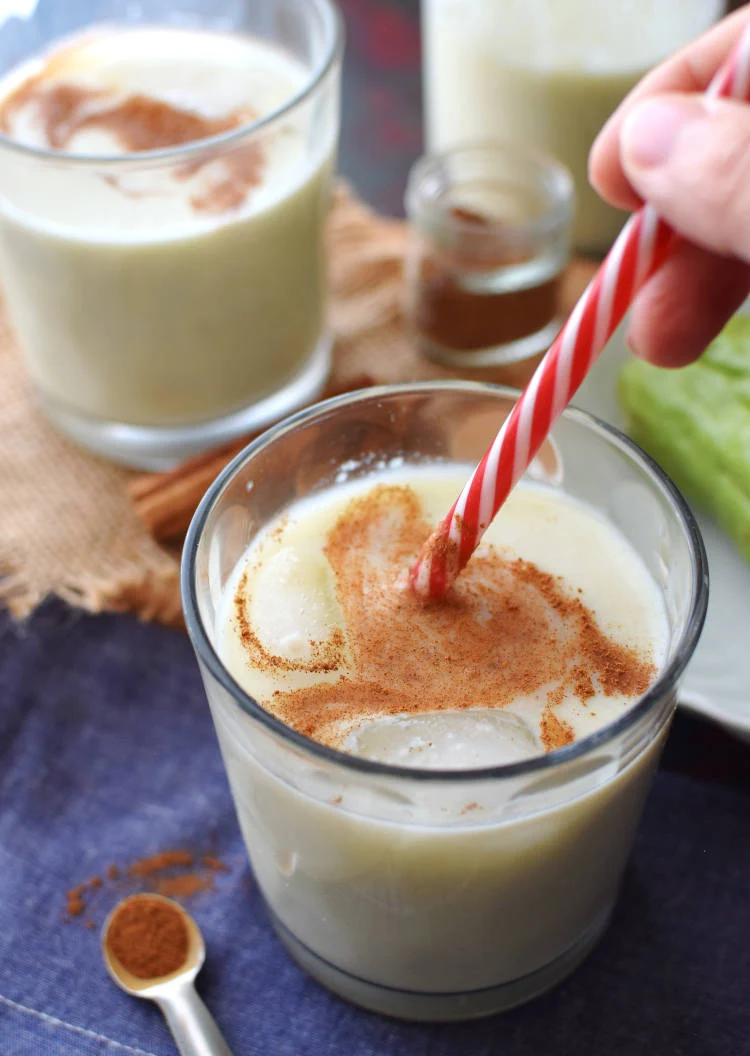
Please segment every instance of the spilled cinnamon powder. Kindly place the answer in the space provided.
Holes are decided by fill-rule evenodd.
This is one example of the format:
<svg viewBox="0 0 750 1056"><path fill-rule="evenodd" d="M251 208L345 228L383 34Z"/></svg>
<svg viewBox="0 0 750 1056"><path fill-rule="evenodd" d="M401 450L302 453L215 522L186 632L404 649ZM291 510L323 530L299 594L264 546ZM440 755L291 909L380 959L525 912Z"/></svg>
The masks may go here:
<svg viewBox="0 0 750 1056"><path fill-rule="evenodd" d="M410 567L430 532L417 495L408 487L382 484L351 500L327 535L324 551L334 576L337 598L343 612L346 640L338 628L327 641L313 643L313 661L301 662L271 654L260 642L248 616L246 572L235 596L235 621L250 664L263 670L340 673L302 688L275 691L265 705L286 724L321 743L339 746L342 732L364 718L506 706L523 697L541 695L540 740L548 752L573 740L573 729L555 714L555 708L572 696L584 704L595 694L631 697L644 693L657 672L650 658L606 636L581 598L560 579L527 561L488 548L474 556L443 603L423 606L413 592L396 586L404 569Z"/></svg>
<svg viewBox="0 0 750 1056"><path fill-rule="evenodd" d="M111 863L102 875L94 875L67 891L65 899L67 920L79 919L86 927L96 926L89 915L94 910L102 911L102 902L99 896L103 894L105 907L115 892L120 898L123 893L152 892L176 899L188 899L200 893L214 891L216 874L230 872L228 865L214 854L197 855L185 848L165 851L133 861L125 868Z"/></svg>
<svg viewBox="0 0 750 1056"><path fill-rule="evenodd" d="M166 897L177 898L189 898L199 893L213 888L213 879L210 874L202 875L194 873L182 876L158 879L155 884L156 892Z"/></svg>
<svg viewBox="0 0 750 1056"><path fill-rule="evenodd" d="M158 854L138 860L129 866L128 871L132 876L148 876L166 869L178 866L192 866L194 859L193 854L187 850L164 851Z"/></svg>
<svg viewBox="0 0 750 1056"><path fill-rule="evenodd" d="M77 917L83 914L86 908L86 903L84 899L87 884L81 884L69 890L66 895L66 909L68 916L72 918Z"/></svg>

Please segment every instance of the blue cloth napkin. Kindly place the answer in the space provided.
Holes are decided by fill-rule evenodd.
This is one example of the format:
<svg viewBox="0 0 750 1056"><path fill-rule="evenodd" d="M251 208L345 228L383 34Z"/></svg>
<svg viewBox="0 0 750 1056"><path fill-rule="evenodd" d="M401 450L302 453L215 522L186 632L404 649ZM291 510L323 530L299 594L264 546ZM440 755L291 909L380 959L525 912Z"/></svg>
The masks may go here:
<svg viewBox="0 0 750 1056"><path fill-rule="evenodd" d="M205 935L209 955L198 984L236 1056L546 1056L700 1056L750 1055L750 849L747 789L728 790L662 772L656 781L613 926L589 960L563 986L528 1006L489 1020L448 1026L410 1025L363 1012L335 998L303 974L289 959L272 933L246 861L196 665L186 636L119 616L83 616L52 603L20 630L4 622L0 636L0 1055L14 1056L171 1056L176 1050L156 1008L119 992L106 975L99 953L99 934L80 919L65 922L65 892L90 876L171 847L217 854L231 869L216 875L216 891L197 894L189 904ZM122 892L108 880L93 898L88 915L99 924Z"/></svg>

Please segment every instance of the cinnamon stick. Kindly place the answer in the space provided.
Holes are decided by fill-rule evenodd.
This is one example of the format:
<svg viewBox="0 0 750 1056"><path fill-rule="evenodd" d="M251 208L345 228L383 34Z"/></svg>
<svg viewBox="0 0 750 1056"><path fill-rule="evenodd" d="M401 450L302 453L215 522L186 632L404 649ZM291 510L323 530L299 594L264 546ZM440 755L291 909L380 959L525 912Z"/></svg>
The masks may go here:
<svg viewBox="0 0 750 1056"><path fill-rule="evenodd" d="M244 447L265 430L258 430L213 450L199 454L167 472L140 474L129 483L129 490L136 512L151 535L159 542L174 542L182 538L202 497L215 478ZM327 398L374 385L372 376L361 374L344 383L330 384L320 398Z"/></svg>

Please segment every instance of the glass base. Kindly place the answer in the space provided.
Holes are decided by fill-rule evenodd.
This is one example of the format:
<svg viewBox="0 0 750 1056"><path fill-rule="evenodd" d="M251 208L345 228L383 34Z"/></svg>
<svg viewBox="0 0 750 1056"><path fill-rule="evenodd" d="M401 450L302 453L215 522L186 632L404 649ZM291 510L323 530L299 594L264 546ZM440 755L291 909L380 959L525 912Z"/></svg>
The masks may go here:
<svg viewBox="0 0 750 1056"><path fill-rule="evenodd" d="M544 351L551 345L561 328L563 320L555 317L551 322L535 333L509 343L488 348L473 350L461 350L444 346L431 340L423 334L419 335L420 348L424 355L441 365L456 368L481 368L510 365L535 356Z"/></svg>
<svg viewBox="0 0 750 1056"><path fill-rule="evenodd" d="M319 956L298 940L274 914L270 914L273 925L282 943L295 961L317 981L336 994L368 1010L400 1019L429 1022L447 1022L481 1018L505 1011L529 1001L550 989L565 978L587 957L608 926L612 911L611 905L589 928L577 943L554 961L523 977L491 987L459 993L427 993L397 989L373 983L343 971Z"/></svg>
<svg viewBox="0 0 750 1056"><path fill-rule="evenodd" d="M60 431L80 446L111 461L136 469L159 471L169 470L189 457L218 446L246 433L260 430L312 402L321 394L330 369L332 341L330 335L324 334L305 368L282 389L251 405L222 418L188 425L152 427L115 423L82 416L41 395L41 406L44 413Z"/></svg>

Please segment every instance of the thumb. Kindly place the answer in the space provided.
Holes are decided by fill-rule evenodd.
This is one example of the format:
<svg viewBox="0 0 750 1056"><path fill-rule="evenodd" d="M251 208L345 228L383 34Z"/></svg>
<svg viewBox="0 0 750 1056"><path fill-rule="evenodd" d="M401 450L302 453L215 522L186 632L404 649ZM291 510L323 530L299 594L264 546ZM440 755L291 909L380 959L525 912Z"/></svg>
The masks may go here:
<svg viewBox="0 0 750 1056"><path fill-rule="evenodd" d="M750 106L738 102L695 95L663 95L645 101L634 108L623 123L620 138L620 149L623 168L635 191L683 237L713 252L750 262Z"/></svg>

